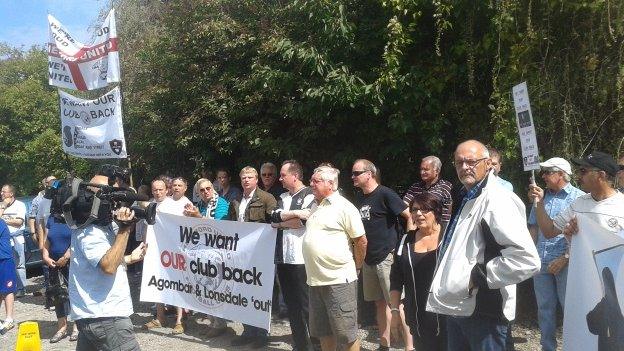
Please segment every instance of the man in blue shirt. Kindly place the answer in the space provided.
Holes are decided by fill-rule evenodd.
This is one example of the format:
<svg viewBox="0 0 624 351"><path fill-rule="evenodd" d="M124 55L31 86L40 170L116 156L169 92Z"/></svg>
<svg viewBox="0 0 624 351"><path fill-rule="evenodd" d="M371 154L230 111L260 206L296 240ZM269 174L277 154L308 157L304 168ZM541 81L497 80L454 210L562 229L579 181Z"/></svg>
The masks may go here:
<svg viewBox="0 0 624 351"><path fill-rule="evenodd" d="M558 235L550 239L546 239L542 232L538 229L535 207L532 207L528 223L530 232L537 244L537 248L542 264L541 272L534 276L534 287L538 308L538 321L541 332L541 340L542 350L547 351L556 350L556 313L558 300L563 310L567 275L568 253L568 243L563 234ZM550 218L553 218L572 203L575 199L585 193L570 184L571 166L565 159L555 157L541 163L541 176L546 186L543 200L545 209Z"/></svg>
<svg viewBox="0 0 624 351"><path fill-rule="evenodd" d="M14 307L14 301L17 284L17 279L13 257L13 252L10 241L11 237L9 229L7 225L3 219L0 219L0 303L4 302L6 314L4 321L0 326L0 334L5 334L6 332L14 327L13 315ZM6 208L6 204L0 202L0 216L2 216Z"/></svg>
<svg viewBox="0 0 624 351"><path fill-rule="evenodd" d="M71 305L71 316L80 331L76 350L140 350L129 316L133 313L131 297L126 272L126 265L143 260L146 248L143 243L129 255L124 255L124 253L134 220L134 212L122 206L115 215L119 223L119 230L114 230L112 224L104 225L90 224L81 229L73 230L71 241L71 259L68 291ZM109 177L98 175L91 179L91 184L107 184Z"/></svg>

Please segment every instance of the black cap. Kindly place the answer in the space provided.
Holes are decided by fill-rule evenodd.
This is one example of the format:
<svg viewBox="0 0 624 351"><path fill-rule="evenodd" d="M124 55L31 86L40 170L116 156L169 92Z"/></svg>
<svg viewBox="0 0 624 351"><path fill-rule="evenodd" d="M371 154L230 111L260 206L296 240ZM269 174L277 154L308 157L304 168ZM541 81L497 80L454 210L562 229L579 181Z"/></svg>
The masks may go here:
<svg viewBox="0 0 624 351"><path fill-rule="evenodd" d="M616 176L617 172L620 170L620 166L617 164L612 156L606 153L598 151L595 151L582 158L573 158L572 161L574 164L585 167L590 167L605 171L608 175L612 176Z"/></svg>

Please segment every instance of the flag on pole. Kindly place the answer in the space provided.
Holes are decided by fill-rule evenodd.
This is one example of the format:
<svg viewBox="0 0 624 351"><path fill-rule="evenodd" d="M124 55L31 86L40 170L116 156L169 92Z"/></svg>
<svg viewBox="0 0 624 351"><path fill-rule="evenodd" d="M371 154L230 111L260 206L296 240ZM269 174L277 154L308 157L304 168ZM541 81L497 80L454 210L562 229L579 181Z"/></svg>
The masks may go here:
<svg viewBox="0 0 624 351"><path fill-rule="evenodd" d="M49 85L83 91L106 87L110 83L120 81L120 69L118 49L118 42L114 12L112 8L100 28L95 31L95 38L90 45L85 45L77 41L61 23L51 15L48 15L49 27L48 59L49 65Z"/></svg>

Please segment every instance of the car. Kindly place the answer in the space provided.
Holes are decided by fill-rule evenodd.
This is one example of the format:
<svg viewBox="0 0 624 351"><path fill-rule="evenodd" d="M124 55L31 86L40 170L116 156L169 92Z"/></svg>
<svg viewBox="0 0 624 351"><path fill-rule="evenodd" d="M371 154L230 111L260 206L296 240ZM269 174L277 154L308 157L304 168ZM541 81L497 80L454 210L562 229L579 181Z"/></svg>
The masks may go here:
<svg viewBox="0 0 624 351"><path fill-rule="evenodd" d="M23 197L19 197L16 199L22 202L26 205L27 212L26 210L27 215L25 219L26 227L24 231L25 244L24 248L25 252L25 264L27 273L27 277L37 276L41 274L41 268L43 264L42 255L41 251L38 246L38 245L33 239L27 224L28 220L28 215L30 212L31 207L34 196L27 196Z"/></svg>

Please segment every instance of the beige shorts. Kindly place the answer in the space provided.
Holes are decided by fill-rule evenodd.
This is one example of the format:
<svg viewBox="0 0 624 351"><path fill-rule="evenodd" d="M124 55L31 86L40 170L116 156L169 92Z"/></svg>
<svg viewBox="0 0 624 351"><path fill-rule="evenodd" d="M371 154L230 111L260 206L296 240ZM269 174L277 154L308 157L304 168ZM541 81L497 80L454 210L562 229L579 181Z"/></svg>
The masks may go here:
<svg viewBox="0 0 624 351"><path fill-rule="evenodd" d="M394 257L392 251L383 261L376 265L368 265L364 262L362 269L363 289L364 301L375 301L384 299L389 305L390 301L390 272Z"/></svg>

